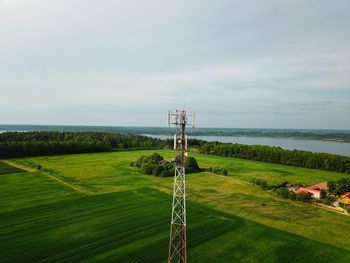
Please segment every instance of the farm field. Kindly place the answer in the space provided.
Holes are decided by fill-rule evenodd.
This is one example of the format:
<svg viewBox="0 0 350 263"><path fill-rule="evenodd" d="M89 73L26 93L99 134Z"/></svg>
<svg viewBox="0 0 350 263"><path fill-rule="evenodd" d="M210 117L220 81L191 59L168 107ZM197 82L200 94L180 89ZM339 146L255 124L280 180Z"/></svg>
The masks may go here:
<svg viewBox="0 0 350 263"><path fill-rule="evenodd" d="M5 163L0 161L0 176L4 174L8 174L17 173L25 172L25 171L15 167L9 165Z"/></svg>
<svg viewBox="0 0 350 263"><path fill-rule="evenodd" d="M10 160L28 167L42 166L42 171L14 174L7 174L0 177L0 262L166 262L167 252L173 178L159 178L140 174L136 167L130 167L130 162L154 151L131 151L28 158ZM187 176L188 224L188 262L350 262L350 247L348 240L350 233L350 218L308 205L283 199L248 182L253 177L266 179L270 184L286 181L311 184L326 180L335 180L348 175L329 172L284 166L237 159L203 155L191 153L198 161L201 167L225 167L229 172L229 176L224 176L207 173L191 174ZM169 159L173 156L174 151L162 150L159 153Z"/></svg>

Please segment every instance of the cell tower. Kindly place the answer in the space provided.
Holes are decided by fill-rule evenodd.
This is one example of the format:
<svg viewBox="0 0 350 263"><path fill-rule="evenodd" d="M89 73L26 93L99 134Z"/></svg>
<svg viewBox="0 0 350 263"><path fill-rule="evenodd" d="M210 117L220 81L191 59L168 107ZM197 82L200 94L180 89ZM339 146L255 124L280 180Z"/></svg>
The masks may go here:
<svg viewBox="0 0 350 263"><path fill-rule="evenodd" d="M174 183L173 196L172 211L170 233L169 252L168 263L187 263L186 248L187 248L186 241L186 206L185 183L185 160L187 145L186 127L188 124L188 117L192 116L192 126L194 129L195 119L195 114L189 115L186 114L186 110L176 110L175 113L168 112L168 125L176 125L176 133L174 136L174 150L176 150L176 155L175 162L176 162Z"/></svg>

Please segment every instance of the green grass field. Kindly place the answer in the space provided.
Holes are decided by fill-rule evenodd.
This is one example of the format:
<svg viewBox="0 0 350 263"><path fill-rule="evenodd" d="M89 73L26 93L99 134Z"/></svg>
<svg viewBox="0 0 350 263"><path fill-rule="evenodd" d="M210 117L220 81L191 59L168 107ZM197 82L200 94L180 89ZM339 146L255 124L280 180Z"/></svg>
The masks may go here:
<svg viewBox="0 0 350 263"><path fill-rule="evenodd" d="M0 176L4 174L20 173L25 172L25 171L15 167L9 165L3 162L0 162Z"/></svg>
<svg viewBox="0 0 350 263"><path fill-rule="evenodd" d="M43 171L13 174L0 175L0 262L165 262L167 257L171 203L171 195L173 178L159 178L140 174L137 169L128 165L140 156L152 153L152 151L131 151L28 158L11 160L29 167L43 166ZM228 177L207 173L189 174L187 180L188 262L350 262L350 218L308 205L283 199L248 182L251 177L263 178L272 183L286 181L312 184L325 180L336 179L347 176L342 174L235 159L203 155L192 153L202 167L224 167L230 172ZM174 155L173 151L163 150L159 152L168 159Z"/></svg>

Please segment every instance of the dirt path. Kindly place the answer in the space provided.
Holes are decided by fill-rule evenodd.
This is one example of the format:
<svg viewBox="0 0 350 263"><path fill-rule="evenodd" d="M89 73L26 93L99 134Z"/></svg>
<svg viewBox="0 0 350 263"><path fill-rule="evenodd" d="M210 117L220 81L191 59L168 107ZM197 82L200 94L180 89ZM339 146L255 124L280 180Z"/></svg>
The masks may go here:
<svg viewBox="0 0 350 263"><path fill-rule="evenodd" d="M42 173L46 175L52 179L55 180L60 183L68 187L69 187L74 190L83 194L88 194L88 191L85 189L79 186L75 185L72 184L67 182L56 176L46 172L40 171Z"/></svg>
<svg viewBox="0 0 350 263"><path fill-rule="evenodd" d="M1 161L3 162L14 167L30 172L40 172L45 175L58 182L76 191L83 194L88 194L88 191L85 189L79 186L77 186L65 181L62 179L52 174L33 168L22 165L15 162L10 161L6 160Z"/></svg>
<svg viewBox="0 0 350 263"><path fill-rule="evenodd" d="M36 169L24 166L14 162L6 160L2 160L2 162L14 167L15 167L28 172L35 172L38 170Z"/></svg>
<svg viewBox="0 0 350 263"><path fill-rule="evenodd" d="M343 215L350 216L350 214L344 209L340 207L337 207L341 209L338 210L337 210L333 207L322 204L317 203L319 204L315 205L326 210L330 211ZM344 211L339 210L342 209Z"/></svg>

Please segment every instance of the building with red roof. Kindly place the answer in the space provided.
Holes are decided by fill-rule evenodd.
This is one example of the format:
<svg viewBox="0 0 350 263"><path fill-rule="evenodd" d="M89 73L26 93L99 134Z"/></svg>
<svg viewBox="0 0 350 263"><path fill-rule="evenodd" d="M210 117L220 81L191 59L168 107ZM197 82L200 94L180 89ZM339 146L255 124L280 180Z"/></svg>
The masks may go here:
<svg viewBox="0 0 350 263"><path fill-rule="evenodd" d="M306 193L312 197L316 199L321 199L321 190L326 190L328 189L328 185L327 182L323 182L321 183L307 187L301 187L296 190L295 193Z"/></svg>

